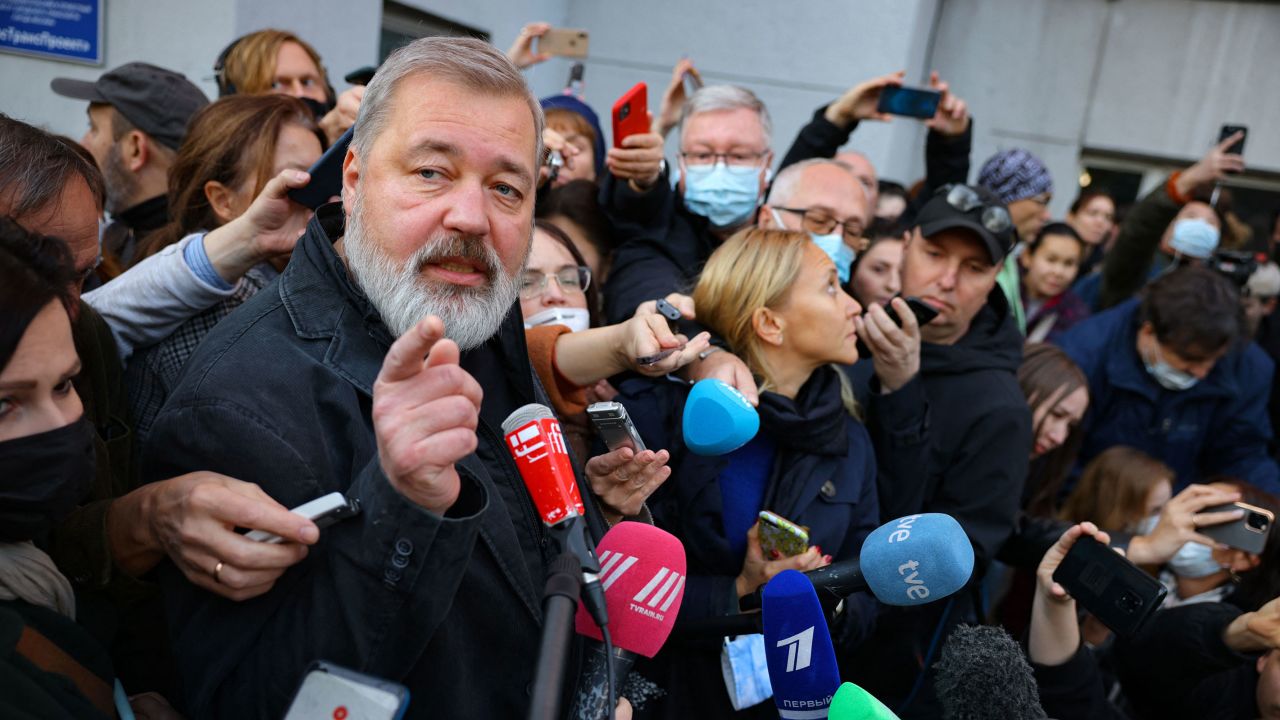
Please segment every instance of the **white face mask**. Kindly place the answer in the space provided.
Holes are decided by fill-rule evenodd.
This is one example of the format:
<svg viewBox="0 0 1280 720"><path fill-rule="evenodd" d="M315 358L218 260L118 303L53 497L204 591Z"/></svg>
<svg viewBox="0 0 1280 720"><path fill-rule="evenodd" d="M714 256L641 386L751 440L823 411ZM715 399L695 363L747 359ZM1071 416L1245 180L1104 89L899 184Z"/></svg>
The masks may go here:
<svg viewBox="0 0 1280 720"><path fill-rule="evenodd" d="M1187 542L1178 551L1168 564L1171 571L1178 577L1191 579L1207 577L1220 571L1223 567L1212 557L1212 548L1195 542Z"/></svg>
<svg viewBox="0 0 1280 720"><path fill-rule="evenodd" d="M524 324L527 329L544 325L557 324L567 326L573 333L588 329L590 321L588 309L558 306L549 308L526 318Z"/></svg>

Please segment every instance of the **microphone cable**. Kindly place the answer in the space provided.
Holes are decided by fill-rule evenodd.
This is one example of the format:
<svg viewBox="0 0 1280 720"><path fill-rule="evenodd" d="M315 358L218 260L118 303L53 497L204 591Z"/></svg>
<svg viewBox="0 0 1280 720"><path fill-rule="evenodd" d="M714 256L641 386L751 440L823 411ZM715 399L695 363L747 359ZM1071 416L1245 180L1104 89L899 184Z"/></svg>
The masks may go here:
<svg viewBox="0 0 1280 720"><path fill-rule="evenodd" d="M613 670L614 654L614 648L608 627L604 625L599 625L605 652L607 667L607 713L606 717L611 720L615 717L617 701Z"/></svg>

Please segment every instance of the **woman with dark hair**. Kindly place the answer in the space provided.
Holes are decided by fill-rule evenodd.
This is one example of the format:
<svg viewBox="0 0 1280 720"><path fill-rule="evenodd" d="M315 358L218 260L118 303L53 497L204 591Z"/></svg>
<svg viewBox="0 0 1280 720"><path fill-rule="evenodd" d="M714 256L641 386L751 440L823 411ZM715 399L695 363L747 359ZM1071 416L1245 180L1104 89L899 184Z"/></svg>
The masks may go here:
<svg viewBox="0 0 1280 720"><path fill-rule="evenodd" d="M76 621L76 600L71 584L47 554L53 529L89 494L95 474L93 432L73 383L81 367L73 342L68 310L72 301L69 290L76 278L71 255L62 241L28 232L8 218L0 218L0 639L0 671L6 691L0 695L0 716L115 718L117 709L113 701L114 672L108 655Z"/></svg>
<svg viewBox="0 0 1280 720"><path fill-rule="evenodd" d="M170 173L169 205L171 222L151 235L136 253L135 263L186 237L211 231L240 217L272 178L287 169L307 170L323 153L324 138L305 106L295 98L284 95L235 95L214 102L196 113ZM287 254L262 263L249 270L229 297L183 323L169 336L132 358L125 373L139 443L146 439L154 419L177 380L183 365L206 335L223 318L272 280L287 263ZM291 202L292 212L303 218L311 211Z"/></svg>
<svg viewBox="0 0 1280 720"><path fill-rule="evenodd" d="M907 228L899 224L876 220L868 231L869 246L858 254L852 266L848 292L866 308L875 303L884 306L901 290L901 265Z"/></svg>
<svg viewBox="0 0 1280 720"><path fill-rule="evenodd" d="M1031 463L1027 484L1024 491L1024 508L1035 515L1047 516L1052 514L1068 474L1074 465L1083 434L1079 426L1090 402L1087 379L1065 353L1055 346L1042 343L1029 343L1024 347L1023 360L1018 371L1018 381L1032 411L1033 429L1033 445L1030 449Z"/></svg>
<svg viewBox="0 0 1280 720"><path fill-rule="evenodd" d="M1051 223L1044 226L1017 258L1022 269L1021 298L1025 311L1028 343L1052 340L1089 315L1088 306L1070 290L1087 246L1078 233L1067 223Z"/></svg>
<svg viewBox="0 0 1280 720"><path fill-rule="evenodd" d="M1078 278L1084 278L1097 268L1114 238L1114 232L1116 228L1116 203L1108 193L1100 190L1087 190L1081 192L1072 204L1065 220L1079 235L1085 244L1085 251L1080 264Z"/></svg>
<svg viewBox="0 0 1280 720"><path fill-rule="evenodd" d="M591 269L599 285L603 285L607 275L614 246L612 240L612 226L597 201L599 190L595 183L583 180L576 180L551 190L538 200L536 211L537 216L554 224L568 235Z"/></svg>

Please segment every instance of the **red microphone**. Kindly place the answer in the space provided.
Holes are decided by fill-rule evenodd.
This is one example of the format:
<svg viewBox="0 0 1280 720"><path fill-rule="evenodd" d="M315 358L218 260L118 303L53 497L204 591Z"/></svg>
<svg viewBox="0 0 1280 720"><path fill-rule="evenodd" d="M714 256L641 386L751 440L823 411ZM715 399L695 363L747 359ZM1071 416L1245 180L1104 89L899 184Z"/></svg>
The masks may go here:
<svg viewBox="0 0 1280 720"><path fill-rule="evenodd" d="M606 653L603 645L597 642L588 643L579 688L569 715L572 720L596 720L612 716L607 697L611 674L614 688L621 688L638 655L652 658L664 645L672 630L681 605L686 576L686 558L683 545L671 534L647 524L627 521L616 525L606 533L597 549L602 566L600 576L611 621L610 626L614 648L612 658ZM578 633L599 641L603 638L584 607L579 606L575 622Z"/></svg>
<svg viewBox="0 0 1280 720"><path fill-rule="evenodd" d="M599 562L587 540L585 529L585 510L560 425L550 409L543 405L532 403L517 409L503 422L502 427L509 450L525 485L550 535L562 553L572 553L581 562L583 583L583 598L595 621L602 627L609 623L602 589L597 575L600 569Z"/></svg>

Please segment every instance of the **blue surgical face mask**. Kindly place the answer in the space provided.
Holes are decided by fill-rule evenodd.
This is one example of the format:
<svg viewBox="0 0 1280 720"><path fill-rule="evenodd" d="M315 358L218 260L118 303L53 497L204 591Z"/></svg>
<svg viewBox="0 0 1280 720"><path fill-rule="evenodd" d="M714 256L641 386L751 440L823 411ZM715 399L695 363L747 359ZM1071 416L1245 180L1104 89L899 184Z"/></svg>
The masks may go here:
<svg viewBox="0 0 1280 720"><path fill-rule="evenodd" d="M1167 389L1174 391L1183 391L1191 388L1199 382L1199 378L1189 373L1174 368L1165 362L1160 352L1158 343L1153 342L1155 359L1153 363L1144 358L1144 365L1147 371L1158 384Z"/></svg>
<svg viewBox="0 0 1280 720"><path fill-rule="evenodd" d="M710 166L692 166L685 169L685 190L683 198L685 205L691 212L707 218L715 228L720 229L737 227L748 221L759 203L760 185L760 167L733 167L719 162Z"/></svg>
<svg viewBox="0 0 1280 720"><path fill-rule="evenodd" d="M1205 220L1198 218L1185 218L1176 221L1170 243L1171 247L1181 255L1201 259L1207 259L1211 257L1218 246L1220 238L1220 230Z"/></svg>
<svg viewBox="0 0 1280 720"><path fill-rule="evenodd" d="M856 257L855 251L846 244L841 233L822 235L810 232L809 234L814 243L828 255L835 265L842 284L847 283L849 279L852 265ZM771 209L771 213L778 227L782 228L786 227L776 209Z"/></svg>
<svg viewBox="0 0 1280 720"><path fill-rule="evenodd" d="M1169 569L1176 575L1181 578L1193 579L1206 577L1220 571L1222 567L1212 556L1212 548L1195 542L1188 542L1183 545L1169 562Z"/></svg>
<svg viewBox="0 0 1280 720"><path fill-rule="evenodd" d="M1133 529L1134 535L1147 535L1153 532L1159 521L1160 517L1159 512L1146 517L1137 523Z"/></svg>

